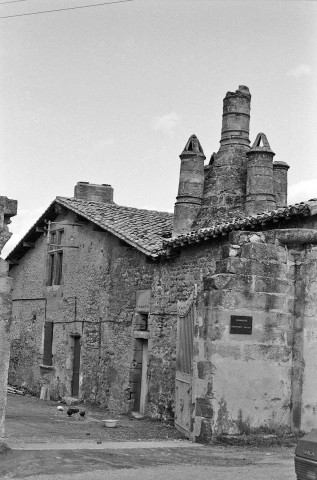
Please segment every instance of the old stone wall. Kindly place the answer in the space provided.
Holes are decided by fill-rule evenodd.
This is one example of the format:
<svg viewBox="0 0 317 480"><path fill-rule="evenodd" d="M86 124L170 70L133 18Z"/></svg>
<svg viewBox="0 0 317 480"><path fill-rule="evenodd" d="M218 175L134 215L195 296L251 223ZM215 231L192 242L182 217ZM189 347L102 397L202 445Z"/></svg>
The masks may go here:
<svg viewBox="0 0 317 480"><path fill-rule="evenodd" d="M317 247L313 245L307 245L299 251L298 247L292 249L292 255L296 272L296 278L297 300L294 306L294 322L295 338L293 355L294 359L293 379L294 385L293 401L294 405L292 421L295 429L299 428L305 431L309 431L313 428L317 428L317 381L316 377L317 353L317 324L316 320L317 312L316 302L317 284Z"/></svg>
<svg viewBox="0 0 317 480"><path fill-rule="evenodd" d="M5 414L7 391L7 383L9 362L10 342L10 332L11 320L12 304L11 300L12 280L7 276L8 267L7 263L2 259L0 259L0 454L5 438Z"/></svg>
<svg viewBox="0 0 317 480"><path fill-rule="evenodd" d="M153 353L151 369L149 381L148 412L155 418L168 418L175 410L174 400L175 396L175 370L177 323L177 301L187 299L193 291L196 284L198 291L202 290L204 277L210 275L215 272L217 259L221 256L221 246L226 240L216 241L203 245L198 245L182 251L178 257L171 261L162 263L155 268L152 289L151 324L153 333L150 339L151 350Z"/></svg>
<svg viewBox="0 0 317 480"><path fill-rule="evenodd" d="M39 394L43 386L48 385L52 399L71 394L75 339L80 337L81 353L79 397L83 400L99 404L119 414L138 407L140 399L135 396L141 380L142 347L145 337L148 341L147 372L147 400L145 413L153 418L165 420L173 417L175 410L175 370L177 327L177 300L187 300L196 285L198 294L194 344L192 434L197 440L211 437L212 433L243 432L262 427L277 428L315 425L315 384L313 378L316 336L314 332L316 276L315 259L316 253L311 232L300 229L259 232L238 232L175 252L175 258L153 263L143 254L105 231L97 231L89 221L79 226L70 225L79 221L72 213L60 216L55 220L64 223L64 243L70 247L64 249L63 283L59 286L46 286L46 240L43 236L10 272L15 281L10 377L12 383L26 386L30 391ZM136 307L137 292L141 290L150 290L148 336L142 337ZM51 367L43 366L43 339L45 322L54 322L53 341L53 363ZM252 335L230 333L232 315L252 317ZM316 226L311 219L309 227ZM291 239L298 243L290 246Z"/></svg>
<svg viewBox="0 0 317 480"><path fill-rule="evenodd" d="M39 393L41 384L41 378L38 364L42 363L43 349L43 345L44 323L46 315L46 300L43 290L43 286L45 279L45 268L46 240L43 236L37 241L34 248L30 249L25 255L21 263L11 269L10 274L14 281L13 300L13 320L11 330L11 347L9 377L9 383L13 385L27 386L32 393Z"/></svg>
<svg viewBox="0 0 317 480"><path fill-rule="evenodd" d="M10 331L12 319L12 279L8 277L8 266L7 262L0 258L0 454L5 444L5 414L7 394L7 385L9 361L10 343ZM17 214L17 202L6 197L0 196L0 254L3 247L11 236L8 227L11 217Z"/></svg>
<svg viewBox="0 0 317 480"><path fill-rule="evenodd" d="M20 263L12 268L11 274L15 281L14 302L14 325L12 339L10 374L10 381L15 384L24 385L31 391L39 394L42 386L48 383L52 399L71 394L73 359L74 337L80 336L81 349L80 394L82 399L94 402L117 411L127 410L129 397L123 393L128 386L131 338L132 334L132 318L135 308L136 289L150 288L150 273L153 268L143 255L107 233L93 230L93 225L88 223L81 226L63 225L64 233L63 243L73 248L64 248L63 271L63 283L59 286L46 286L46 239L42 236L37 242L34 249L29 250ZM43 363L43 334L45 321L54 323L53 338L53 368L44 368ZM73 215L57 217L56 222L75 223Z"/></svg>
<svg viewBox="0 0 317 480"><path fill-rule="evenodd" d="M245 433L257 427L277 428L281 426L290 426L290 420L292 389L292 366L294 290L294 265L289 260L286 247L276 244L273 232L260 233L239 232L230 235L230 246L223 249L223 259L217 263L216 273L205 277L203 294L199 296L197 325L195 333L195 356L194 367L195 389L195 415L194 434L196 438L213 433ZM231 315L252 316L252 335L230 333Z"/></svg>
<svg viewBox="0 0 317 480"><path fill-rule="evenodd" d="M79 226L64 225L64 243L75 248L64 248L63 284L59 286L46 286L46 239L43 235L10 272L15 281L14 300L14 324L12 334L10 373L10 383L26 386L33 393L40 394L42 386L49 385L51 399L71 394L74 338L79 335L81 344L80 397L84 400L99 404L115 412L125 412L134 406L130 388L134 373L133 366L135 362L140 364L140 349L136 348L138 341L134 338L136 303L136 291L151 289L150 312L148 320L148 392L146 413L156 419L168 419L173 416L174 408L176 329L176 310L177 300L187 298L197 283L201 289L203 277L215 271L216 261L220 254L220 244L215 243L207 249L203 246L192 247L170 262L154 263L148 260L146 256L104 231L95 231L91 222ZM54 323L53 332L53 368L43 366L43 341L45 321ZM55 222L76 223L73 214L58 217Z"/></svg>

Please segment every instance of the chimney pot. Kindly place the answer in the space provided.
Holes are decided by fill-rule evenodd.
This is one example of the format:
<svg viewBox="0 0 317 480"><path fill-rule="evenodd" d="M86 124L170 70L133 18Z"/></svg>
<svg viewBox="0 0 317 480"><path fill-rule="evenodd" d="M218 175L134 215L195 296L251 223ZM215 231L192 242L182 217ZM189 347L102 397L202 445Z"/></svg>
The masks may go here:
<svg viewBox="0 0 317 480"><path fill-rule="evenodd" d="M275 198L273 188L273 158L275 154L271 149L265 133L259 133L256 138L251 148L246 154L248 158L245 211L247 215L251 215L261 213L267 211L274 210L276 206Z"/></svg>
<svg viewBox="0 0 317 480"><path fill-rule="evenodd" d="M97 202L102 203L113 203L113 188L108 184L94 184L87 182L82 181L77 183L74 190L74 197L78 199Z"/></svg>
<svg viewBox="0 0 317 480"><path fill-rule="evenodd" d="M205 155L198 139L195 135L192 135L187 142L183 151L180 156L181 162L178 193L174 211L174 222L172 236L174 237L178 235L186 233L190 231L196 218L202 202L204 183L204 165Z"/></svg>
<svg viewBox="0 0 317 480"><path fill-rule="evenodd" d="M280 161L275 161L273 164L273 183L274 193L276 200L277 207L280 208L287 206L287 199L288 181L287 176L288 178L287 172L290 167L286 162Z"/></svg>

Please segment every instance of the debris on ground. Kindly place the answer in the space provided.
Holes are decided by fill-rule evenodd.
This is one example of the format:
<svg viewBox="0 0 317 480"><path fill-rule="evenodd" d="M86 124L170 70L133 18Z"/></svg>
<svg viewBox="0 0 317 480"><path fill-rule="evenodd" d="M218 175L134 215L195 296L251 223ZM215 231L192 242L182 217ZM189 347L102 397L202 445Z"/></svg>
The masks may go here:
<svg viewBox="0 0 317 480"><path fill-rule="evenodd" d="M78 413L79 412L79 408L77 407L69 407L68 411L72 411L72 413Z"/></svg>
<svg viewBox="0 0 317 480"><path fill-rule="evenodd" d="M133 441L142 440L179 439L184 437L172 425L146 418L141 421L134 420L127 414L118 415L118 427L105 429L102 420L108 417L113 418L114 412L108 409L82 402L78 405L79 413L67 415L69 407L59 401L52 401L43 402L39 398L27 393L23 396L17 395L8 395L6 426L7 437L10 442L15 438L20 438L22 429L27 442L58 441L62 435L68 441L89 439L96 440L101 438L107 441ZM19 424L15 419L19 417L23 411L23 425ZM58 410L57 406L62 406L64 410ZM86 412L83 417L80 412Z"/></svg>
<svg viewBox="0 0 317 480"><path fill-rule="evenodd" d="M67 406L76 405L79 403L79 399L75 397L62 397L61 402L66 404Z"/></svg>
<svg viewBox="0 0 317 480"><path fill-rule="evenodd" d="M24 395L25 395L25 392L24 391L13 386L8 385L7 388L7 394Z"/></svg>

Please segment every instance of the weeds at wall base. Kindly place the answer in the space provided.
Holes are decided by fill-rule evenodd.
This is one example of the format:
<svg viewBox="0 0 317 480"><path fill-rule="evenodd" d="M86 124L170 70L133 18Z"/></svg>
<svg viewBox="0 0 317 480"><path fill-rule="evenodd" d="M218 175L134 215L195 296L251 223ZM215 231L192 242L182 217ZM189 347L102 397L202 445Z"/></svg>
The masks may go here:
<svg viewBox="0 0 317 480"><path fill-rule="evenodd" d="M241 446L260 447L271 447L275 446L288 447L295 447L299 439L305 435L305 431L301 431L294 433L281 432L273 433L255 433L236 435L221 434L213 437L212 443L216 445Z"/></svg>
<svg viewBox="0 0 317 480"><path fill-rule="evenodd" d="M0 455L2 454L6 454L10 452L11 452L11 448L9 447L4 443L0 443Z"/></svg>

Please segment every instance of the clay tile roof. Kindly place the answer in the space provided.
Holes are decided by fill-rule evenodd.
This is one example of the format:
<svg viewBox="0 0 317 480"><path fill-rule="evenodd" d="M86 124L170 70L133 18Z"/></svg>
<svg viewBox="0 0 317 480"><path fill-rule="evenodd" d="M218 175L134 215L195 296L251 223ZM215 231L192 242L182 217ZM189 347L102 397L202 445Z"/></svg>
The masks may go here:
<svg viewBox="0 0 317 480"><path fill-rule="evenodd" d="M206 240L227 234L234 230L248 230L258 227L262 228L272 226L278 222L292 218L313 215L317 214L317 199L312 199L312 200L266 212L259 214L241 218L234 218L229 221L221 223L217 223L207 228L202 228L174 238L163 240L163 247L171 249L186 245L199 243Z"/></svg>
<svg viewBox="0 0 317 480"><path fill-rule="evenodd" d="M28 249L24 244L29 241L33 242L40 236L46 221L54 219L54 205L59 204L90 221L146 254L154 259L168 257L173 255L173 250L183 246L200 243L220 236L224 236L235 230L248 230L258 228L280 228L280 223L295 218L317 215L317 199L312 199L308 201L267 212L247 217L233 218L228 221L211 225L170 239L173 226L173 213L144 210L117 205L113 203L102 203L58 196L7 257L7 260L14 262L23 256Z"/></svg>
<svg viewBox="0 0 317 480"><path fill-rule="evenodd" d="M94 223L105 230L111 233L150 256L155 257L159 255L163 245L163 236L170 235L173 227L173 214L165 212L161 212L127 207L118 205L113 203L101 203L73 198L57 197L56 201L60 204Z"/></svg>

